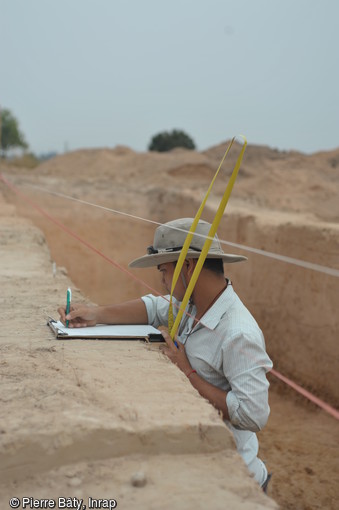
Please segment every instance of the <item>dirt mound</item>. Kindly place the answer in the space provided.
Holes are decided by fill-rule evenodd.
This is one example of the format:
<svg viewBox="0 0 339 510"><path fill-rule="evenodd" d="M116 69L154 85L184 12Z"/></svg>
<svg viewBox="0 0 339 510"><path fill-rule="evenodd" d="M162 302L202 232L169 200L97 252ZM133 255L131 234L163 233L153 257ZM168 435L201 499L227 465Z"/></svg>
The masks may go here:
<svg viewBox="0 0 339 510"><path fill-rule="evenodd" d="M145 252L145 247L152 243L154 225L52 196L28 186L37 186L80 198L108 208L112 208L159 222L165 222L179 216L194 216L207 188L209 174L213 176L228 144L223 144L203 152L176 150L169 153L137 153L126 148L84 150L66 154L44 163L34 170L5 168L6 176L39 205L103 253L125 267L131 259ZM339 268L338 228L339 212L339 149L308 156L297 152L281 152L265 147L249 145L228 208L219 229L220 236L226 240L312 262ZM337 401L338 316L337 311L338 279L232 248L232 252L249 255L248 263L226 268L235 288L252 311L264 331L268 349L278 370L334 405ZM337 464L334 438L338 432L336 421L302 401L294 393L286 395L279 385L271 395L272 416L261 438L262 450L275 474L273 494L286 508L311 508L314 502L320 507L336 509L335 492L332 474ZM44 232L57 266L66 266L73 281L89 299L98 303L115 302L136 297L149 291L142 282L136 282L81 245L3 187L4 198L16 205L20 215L29 216ZM203 217L209 221L213 216L240 148L237 144L228 156ZM152 270L135 270L134 274L161 292L158 274ZM288 395L290 405L284 402Z"/></svg>
<svg viewBox="0 0 339 510"><path fill-rule="evenodd" d="M175 168L168 171L168 174L172 177L178 179L182 179L190 181L195 180L207 182L209 184L215 173L215 168L204 164L187 164Z"/></svg>
<svg viewBox="0 0 339 510"><path fill-rule="evenodd" d="M248 145L232 196L233 201L237 200L251 206L277 211L294 212L320 221L339 222L339 202L338 198L339 176L339 149L307 155L294 151L280 151L263 146ZM11 169L11 173L29 174L39 176L52 176L74 181L73 191L86 180L89 186L101 179L113 179L108 185L107 192L119 183L127 190L142 193L149 186L162 186L166 189L174 189L193 190L197 198L202 197L206 191L208 184L219 165L227 146L226 142L202 152L183 150L176 150L166 153L137 153L126 147L117 147L113 149L92 149L75 151L54 158L41 164L38 168L28 171ZM212 197L218 198L223 192L240 150L240 145L235 143L225 161L212 191ZM106 181L103 187L107 187Z"/></svg>

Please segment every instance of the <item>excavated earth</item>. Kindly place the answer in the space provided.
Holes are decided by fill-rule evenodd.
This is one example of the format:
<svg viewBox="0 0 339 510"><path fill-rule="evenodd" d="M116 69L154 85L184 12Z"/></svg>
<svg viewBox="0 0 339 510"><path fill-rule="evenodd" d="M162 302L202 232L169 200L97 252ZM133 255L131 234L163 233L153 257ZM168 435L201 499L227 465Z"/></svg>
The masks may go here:
<svg viewBox="0 0 339 510"><path fill-rule="evenodd" d="M149 292L145 284L118 270L52 222L51 216L123 267L152 243L154 224L107 211L107 207L160 223L181 216L194 216L225 149L224 144L200 153L180 150L165 154L136 153L127 148L76 151L53 159L32 170L1 164L0 171L16 188L18 195L0 180L0 259L2 325L0 334L2 390L1 459L1 496L7 505L6 498L27 496L55 498L64 494L80 498L116 498L119 508L275 508L272 500L263 496L246 472L225 427L214 409L197 394L182 375L163 357L158 346L149 347L139 342L62 342L55 340L46 326L46 315L56 315L56 307L64 302L65 288L71 284L76 299L103 304L133 298ZM296 152L284 153L264 147L249 146L225 215L218 231L221 239L245 246L241 248L223 246L227 251L248 255L248 262L226 267L233 285L264 331L268 353L274 361L275 369L332 406L339 408L338 278L247 251L248 246L339 270L339 150L307 156ZM270 419L265 429L259 435L261 457L273 473L269 494L284 509L337 508L339 455L339 422L270 374ZM212 220L237 155L232 151L213 190L203 217ZM134 270L132 274L161 292L157 270ZM94 207L74 199L102 206ZM142 487L136 487L139 476Z"/></svg>

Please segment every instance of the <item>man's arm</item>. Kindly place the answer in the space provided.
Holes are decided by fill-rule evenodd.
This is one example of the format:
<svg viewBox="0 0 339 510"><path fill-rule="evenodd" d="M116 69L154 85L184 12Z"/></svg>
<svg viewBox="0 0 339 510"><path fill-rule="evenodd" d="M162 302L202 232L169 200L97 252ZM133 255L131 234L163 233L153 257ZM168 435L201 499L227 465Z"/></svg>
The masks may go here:
<svg viewBox="0 0 339 510"><path fill-rule="evenodd" d="M257 328L253 328L245 333L240 333L235 335L222 345L222 349L224 374L232 389L227 394L227 405L231 423L240 429L256 432L262 429L266 425L270 410L268 402L268 390L269 384L265 374L272 368L272 363L266 352L264 342L261 331Z"/></svg>
<svg viewBox="0 0 339 510"><path fill-rule="evenodd" d="M227 392L213 385L205 380L201 377L195 372L188 376L192 385L199 393L203 397L209 401L217 410L221 411L223 418L227 420L230 420L228 409L226 402Z"/></svg>
<svg viewBox="0 0 339 510"><path fill-rule="evenodd" d="M67 316L67 320L69 320L69 327L81 327L94 326L97 324L148 324L148 317L145 305L141 298L115 305L101 306L91 306L79 304L75 304L71 306L71 311ZM57 309L60 315L60 319L65 325L66 321L66 315L65 308L61 307Z"/></svg>
<svg viewBox="0 0 339 510"><path fill-rule="evenodd" d="M184 345L179 342L177 342L178 347L175 346L168 332L165 328L160 328L167 345L167 347L164 351L173 363L177 365L180 370L186 375L187 375L193 387L198 391L200 395L206 399L218 410L222 412L223 418L228 420L230 419L226 402L227 392L213 385L205 380L196 373L196 371L193 371L186 354Z"/></svg>

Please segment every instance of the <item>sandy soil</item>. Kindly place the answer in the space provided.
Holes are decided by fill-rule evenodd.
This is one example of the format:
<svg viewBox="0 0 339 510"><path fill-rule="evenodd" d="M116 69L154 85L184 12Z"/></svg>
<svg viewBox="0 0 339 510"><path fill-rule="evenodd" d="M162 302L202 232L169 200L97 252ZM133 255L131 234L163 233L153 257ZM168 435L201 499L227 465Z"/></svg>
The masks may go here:
<svg viewBox="0 0 339 510"><path fill-rule="evenodd" d="M39 505L39 501L49 499L52 508L114 508L114 500L118 502L118 508L145 510L178 508L190 510L207 508L209 505L220 510L225 507L225 501L233 510L277 509L277 505L263 493L259 486L251 477L236 450L231 432L225 426L215 409L202 399L186 378L161 352L159 344L146 344L139 341L57 340L46 325L46 314L54 314L59 298L71 282L60 268L54 271L43 234L24 219L0 216L0 287L1 287L0 363L2 417L0 426L0 508L9 508L10 498L32 498L33 503L19 508L47 508ZM103 501L103 506L92 506L90 498ZM74 292L75 299L81 299L79 291ZM61 504L52 505L61 498Z"/></svg>
<svg viewBox="0 0 339 510"><path fill-rule="evenodd" d="M43 193L29 186L38 186L161 222L180 216L193 216L225 149L225 144L201 153L176 150L168 154L138 154L125 147L71 153L45 163L33 171L3 168L6 174L29 197L96 247L125 267L128 261L143 253L146 245L152 242L154 225L126 218ZM338 231L339 209L338 191L339 171L339 150L307 156L297 153L283 153L264 147L249 147L219 235L228 240L339 268L339 240ZM339 405L338 384L338 342L339 320L336 307L339 295L338 279L324 276L244 253L250 257L245 266L229 267L230 275L237 290L257 318L265 333L268 351L278 369L333 405ZM260 435L261 455L274 474L270 494L285 509L336 508L338 491L338 450L339 428L337 422L271 377L271 415L268 425ZM5 198L16 205L19 214L31 218L44 232L53 258L59 266L66 266L73 281L88 299L98 303L116 302L146 293L144 285L131 279L68 236L20 199L2 187ZM221 179L213 192L205 218L209 218L223 190L226 177L230 172L235 155L231 153ZM157 274L152 269L133 273L161 291Z"/></svg>

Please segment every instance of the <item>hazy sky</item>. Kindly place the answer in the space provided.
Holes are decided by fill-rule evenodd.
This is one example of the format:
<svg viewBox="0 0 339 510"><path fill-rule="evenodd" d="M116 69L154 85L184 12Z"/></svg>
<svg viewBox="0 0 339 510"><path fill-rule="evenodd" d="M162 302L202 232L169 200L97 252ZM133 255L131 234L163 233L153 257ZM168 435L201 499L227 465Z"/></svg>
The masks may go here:
<svg viewBox="0 0 339 510"><path fill-rule="evenodd" d="M262 144L281 149L296 149L307 153L339 147L339 0L333 0L19 0L0 0L0 105L11 110L18 119L32 150L37 153L85 147L111 147L122 144L143 152L152 136L160 131L180 128L190 134L200 150L221 142L236 134L245 134L249 143Z"/></svg>

